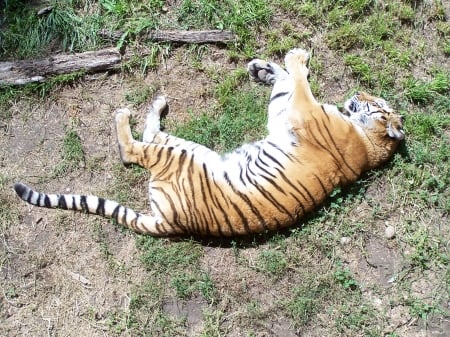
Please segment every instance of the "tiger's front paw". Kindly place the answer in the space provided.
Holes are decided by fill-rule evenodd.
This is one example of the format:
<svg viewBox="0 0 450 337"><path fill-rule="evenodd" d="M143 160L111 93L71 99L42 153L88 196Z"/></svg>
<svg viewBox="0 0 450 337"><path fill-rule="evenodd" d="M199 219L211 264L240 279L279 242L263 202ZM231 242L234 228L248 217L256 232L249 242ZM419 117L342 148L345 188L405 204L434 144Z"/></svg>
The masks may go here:
<svg viewBox="0 0 450 337"><path fill-rule="evenodd" d="M306 50L299 48L295 48L297 49L293 49L286 54L285 59L285 64L287 69L289 73L296 74L305 73L305 71L307 75L308 71L307 65L309 58L309 54Z"/></svg>

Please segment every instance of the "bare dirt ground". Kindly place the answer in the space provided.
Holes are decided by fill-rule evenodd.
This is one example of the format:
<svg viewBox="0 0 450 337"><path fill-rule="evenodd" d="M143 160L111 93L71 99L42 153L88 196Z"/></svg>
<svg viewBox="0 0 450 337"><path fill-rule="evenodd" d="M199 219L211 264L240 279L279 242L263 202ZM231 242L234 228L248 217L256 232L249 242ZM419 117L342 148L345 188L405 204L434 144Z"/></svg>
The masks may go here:
<svg viewBox="0 0 450 337"><path fill-rule="evenodd" d="M121 230L96 217L32 207L18 200L11 187L15 181L23 181L40 190L52 192L76 192L106 196L112 177L111 173L120 161L117 149L113 121L114 111L129 104L125 97L137 84L158 85L158 92L167 95L171 110L168 118L181 121L186 119L188 108L199 110L211 104L210 97L211 81L203 71L189 67L180 48L144 79L138 79L130 75L115 75L87 80L57 92L40 104L33 100L24 100L15 103L12 108L13 117L0 132L0 166L6 181L5 188L1 190L3 202L11 207L14 221L2 234L0 242L0 290L0 336L128 336L127 330L117 332L111 329L110 319L111 313L128 310L132 289L145 281L147 273L139 262L134 233ZM290 320L283 315L277 315L277 302L284 296L276 289L287 289L282 284L270 281L264 276L238 264L231 248L205 247L205 253L201 261L202 268L209 273L222 300L215 305L228 313L221 329L229 336L245 336L247 331L237 318L245 316L243 305L256 299L272 319L255 322L259 332L256 336L321 336L326 330L327 319L319 315L316 322L303 331L297 331ZM382 204L389 216L373 226L379 231L359 239L355 246L363 245L365 250L337 246L361 284L375 285L381 289L374 295L368 289L365 294L388 315L390 324L397 329L398 336L448 336L450 325L449 321L440 321L425 328L414 324L406 308L401 306L390 307L390 278L402 269L402 248L384 239L383 232L386 221L396 224L396 210L390 209L381 189L367 192L369 197ZM61 146L66 128L73 126L80 136L86 160L85 166L59 178L52 177L53 170L59 163ZM203 329L202 311L209 306L203 299L195 297L185 301L168 299L164 306L165 312L175 317L186 317L185 335L196 336ZM210 68L220 71L246 66L229 63L220 49L215 49L204 62ZM351 81L344 84L331 78L330 85L321 88L330 101L340 99L351 85ZM366 201L355 209L353 216L362 220L372 207ZM434 281L431 276L415 286L418 290L433 287ZM137 208L145 209L146 186L135 192L142 199ZM145 105L135 108L138 124L142 127ZM257 258L253 247L242 252L248 262ZM336 68L335 74L346 76L344 67ZM435 219L429 219L430 224L442 221L437 214ZM326 67L335 67L330 63Z"/></svg>

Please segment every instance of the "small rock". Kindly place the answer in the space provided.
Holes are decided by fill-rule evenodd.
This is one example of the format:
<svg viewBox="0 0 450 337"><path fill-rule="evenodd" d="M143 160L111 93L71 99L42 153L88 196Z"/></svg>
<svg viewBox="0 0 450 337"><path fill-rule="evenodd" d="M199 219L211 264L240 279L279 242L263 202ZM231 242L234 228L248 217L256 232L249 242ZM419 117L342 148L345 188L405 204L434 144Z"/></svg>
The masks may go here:
<svg viewBox="0 0 450 337"><path fill-rule="evenodd" d="M343 245L347 245L351 242L351 238L349 237L343 237L340 239L340 243Z"/></svg>
<svg viewBox="0 0 450 337"><path fill-rule="evenodd" d="M393 239L395 237L396 233L395 229L394 227L389 225L385 229L385 237L388 239Z"/></svg>
<svg viewBox="0 0 450 337"><path fill-rule="evenodd" d="M47 6L49 7L45 7L41 9L37 12L37 15L40 16L48 14L53 10L53 6Z"/></svg>

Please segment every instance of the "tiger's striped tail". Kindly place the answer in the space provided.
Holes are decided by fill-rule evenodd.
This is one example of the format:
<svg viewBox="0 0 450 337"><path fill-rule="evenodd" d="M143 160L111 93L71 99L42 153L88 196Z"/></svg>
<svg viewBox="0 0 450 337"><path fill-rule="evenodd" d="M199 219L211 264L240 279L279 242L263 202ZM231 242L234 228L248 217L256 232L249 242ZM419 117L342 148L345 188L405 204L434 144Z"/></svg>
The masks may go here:
<svg viewBox="0 0 450 337"><path fill-rule="evenodd" d="M14 189L21 199L35 206L50 208L57 208L67 210L73 210L115 219L120 224L133 230L138 233L160 236L161 232L157 230L158 225L163 221L155 217L138 213L131 209L121 205L114 201L101 198L94 196L63 194L48 194L36 192L26 185L21 183L15 183Z"/></svg>

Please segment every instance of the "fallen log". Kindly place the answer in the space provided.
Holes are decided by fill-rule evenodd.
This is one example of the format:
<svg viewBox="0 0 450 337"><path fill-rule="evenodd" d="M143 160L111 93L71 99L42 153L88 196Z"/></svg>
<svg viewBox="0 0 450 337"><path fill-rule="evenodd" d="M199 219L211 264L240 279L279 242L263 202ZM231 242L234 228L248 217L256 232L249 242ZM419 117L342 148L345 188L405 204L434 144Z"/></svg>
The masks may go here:
<svg viewBox="0 0 450 337"><path fill-rule="evenodd" d="M9 85L13 84L17 85L21 85L34 82L43 81L50 75L57 75L75 72L83 71L88 73L92 72L116 69L120 66L121 56L120 52L115 48L109 48L100 50L74 54L61 54L48 57L44 59L30 60L26 60L11 62L0 62L0 84Z"/></svg>
<svg viewBox="0 0 450 337"><path fill-rule="evenodd" d="M216 30L194 31L168 30L160 30L156 31L153 31L142 37L151 41L160 42L196 43L198 44L205 43L225 43L233 41L235 39L235 35L230 31ZM110 41L116 42L124 36L124 32L120 31L116 31L100 30L98 34L103 38Z"/></svg>
<svg viewBox="0 0 450 337"><path fill-rule="evenodd" d="M24 60L12 62L0 62L0 85L21 85L29 83L45 81L48 76L64 74L82 71L86 73L116 69L120 67L121 55L117 48L108 48L103 50L85 52L83 53L54 55L44 59L30 60ZM219 30L195 31L162 30L152 32L144 37L150 40L158 42L201 43L224 43L232 41L236 38L232 32ZM119 32L109 32L101 31L100 34L105 38L116 39L120 39L123 33Z"/></svg>
<svg viewBox="0 0 450 337"><path fill-rule="evenodd" d="M216 30L200 31L190 31L168 30L162 30L158 31L150 32L147 37L150 40L158 42L166 41L170 42L193 43L224 43L233 41L235 37L233 33L229 31Z"/></svg>

